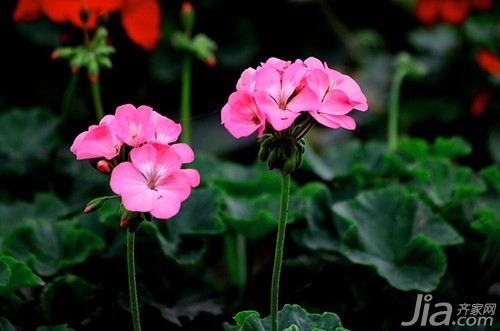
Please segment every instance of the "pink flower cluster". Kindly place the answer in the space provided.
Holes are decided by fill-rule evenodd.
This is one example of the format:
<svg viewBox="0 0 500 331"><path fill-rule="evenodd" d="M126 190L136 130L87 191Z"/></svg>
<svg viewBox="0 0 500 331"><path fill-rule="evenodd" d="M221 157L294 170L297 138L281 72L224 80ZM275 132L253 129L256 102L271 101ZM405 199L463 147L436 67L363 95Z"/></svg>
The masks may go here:
<svg viewBox="0 0 500 331"><path fill-rule="evenodd" d="M341 127L353 130L356 125L355 121L347 115L353 108L364 112L368 108L367 101L358 84L350 77L332 69L316 58L310 57L303 61L299 59L294 62L281 60L273 57L269 59L256 68L249 68L243 71L236 85L236 91L231 94L221 113L222 124L236 138L249 135L256 131L259 138L269 124L275 131L281 131L291 127L294 122L302 113L306 112L322 125L335 129Z"/></svg>
<svg viewBox="0 0 500 331"><path fill-rule="evenodd" d="M155 111L151 107L142 105L137 108L130 104L125 104L116 109L115 115L106 115L97 125L93 125L76 137L70 149L76 156L77 160L88 159L101 171L110 174L110 186L113 192L121 197L124 208L129 211L149 213L159 219L167 219L177 214L180 209L181 203L189 197L192 188L198 186L200 182L200 175L196 169L183 169L181 165L194 161L194 153L189 145L182 143L174 143L178 138L181 132L181 125Z"/></svg>

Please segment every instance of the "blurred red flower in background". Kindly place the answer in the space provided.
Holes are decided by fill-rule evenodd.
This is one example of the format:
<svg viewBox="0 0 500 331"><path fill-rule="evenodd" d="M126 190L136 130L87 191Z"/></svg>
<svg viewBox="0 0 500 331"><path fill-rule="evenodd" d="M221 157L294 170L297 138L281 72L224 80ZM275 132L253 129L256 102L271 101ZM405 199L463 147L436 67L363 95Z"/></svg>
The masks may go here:
<svg viewBox="0 0 500 331"><path fill-rule="evenodd" d="M157 0L18 0L17 4L14 10L13 17L13 21L24 23L30 23L40 19L45 16L52 21L56 23L70 23L79 28L84 28L84 23L82 19L82 14L87 17L85 24L87 29L92 30L96 28L98 18L103 17L115 12L119 12L122 26L130 39L145 50L151 50L155 48L160 37L161 10Z"/></svg>
<svg viewBox="0 0 500 331"><path fill-rule="evenodd" d="M453 25L458 25L464 22L471 10L483 11L487 11L491 9L493 5L493 0L417 0L415 8L415 14L418 20L427 25L432 25L442 21Z"/></svg>
<svg viewBox="0 0 500 331"><path fill-rule="evenodd" d="M494 53L487 49L483 48L477 51L476 55L476 59L479 67L485 71L491 74L496 75L500 75L500 56Z"/></svg>

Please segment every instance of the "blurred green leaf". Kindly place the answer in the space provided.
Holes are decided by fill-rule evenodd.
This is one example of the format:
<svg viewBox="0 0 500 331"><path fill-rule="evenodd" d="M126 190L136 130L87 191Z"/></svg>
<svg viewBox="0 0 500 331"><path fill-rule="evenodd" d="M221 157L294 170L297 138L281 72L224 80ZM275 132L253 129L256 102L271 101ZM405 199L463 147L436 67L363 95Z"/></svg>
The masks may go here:
<svg viewBox="0 0 500 331"><path fill-rule="evenodd" d="M385 142L377 141L369 141L363 144L358 140L350 140L343 143L329 146L318 155L306 147L304 158L303 168L311 171L319 176L322 180L329 181L355 175L361 175L368 178L371 176L406 176L411 174L404 163L397 155L390 152Z"/></svg>
<svg viewBox="0 0 500 331"><path fill-rule="evenodd" d="M443 206L452 203L457 203L461 200L467 198L475 197L485 192L487 187L482 179L469 167L452 164L449 160L436 158L432 157L414 165L412 169L417 169L426 176L420 176L418 180L420 182L416 186L423 190L434 203L439 206Z"/></svg>
<svg viewBox="0 0 500 331"><path fill-rule="evenodd" d="M438 216L415 195L401 187L396 186L359 193L356 199L335 203L333 207L334 213L350 226L341 235L341 250L352 262L375 267L380 276L384 277L392 286L405 291L414 289L422 291L432 291L438 286L440 279L446 271L446 257L441 246L461 243L463 239L454 229Z"/></svg>
<svg viewBox="0 0 500 331"><path fill-rule="evenodd" d="M227 224L228 228L240 233L248 239L253 240L264 237L277 229L279 208L280 206L279 196L264 193L259 196L247 198L232 197L227 194L224 198L224 207L221 212L221 216Z"/></svg>
<svg viewBox="0 0 500 331"><path fill-rule="evenodd" d="M67 207L55 194L44 192L35 193L34 200L30 202L18 200L13 202L0 204L0 231L3 235L0 239L0 248L1 246L2 240L9 231L15 227L22 225L29 219L36 218L54 219L54 220L66 215L69 212Z"/></svg>
<svg viewBox="0 0 500 331"><path fill-rule="evenodd" d="M41 297L41 307L45 315L50 320L55 324L63 323L67 321L79 322L88 318L93 314L96 314L98 310L97 291L99 287L88 282L78 276L71 274L65 274L54 279L44 287ZM65 331L70 330L64 325L59 325L56 327L47 327L43 330Z"/></svg>
<svg viewBox="0 0 500 331"><path fill-rule="evenodd" d="M9 256L0 256L0 296L10 292L24 288L43 285L45 284L43 280L35 274L33 272L26 264L15 259Z"/></svg>
<svg viewBox="0 0 500 331"><path fill-rule="evenodd" d="M461 136L454 136L447 138L440 136L435 139L435 140L431 146L431 154L438 157L442 157L452 159L464 156L468 156L472 151L472 147L470 143Z"/></svg>
<svg viewBox="0 0 500 331"><path fill-rule="evenodd" d="M430 147L428 143L424 139L420 138L408 137L401 137L398 142L397 150L401 154L407 158L412 161L418 161L426 159L429 155Z"/></svg>
<svg viewBox="0 0 500 331"><path fill-rule="evenodd" d="M482 246L481 264L487 267L488 270L485 276L500 266L500 216L498 208L498 201L495 205L497 206L497 210L491 209L484 207L479 208L476 212L477 219L471 224L472 229L482 234L486 238L486 242Z"/></svg>
<svg viewBox="0 0 500 331"><path fill-rule="evenodd" d="M50 276L54 275L62 269L74 265L82 263L94 252L103 250L105 246L103 239L92 232L84 229L79 229L77 220L51 221L41 218L36 219L30 219L24 224L13 229L4 239L3 248L4 253L24 262L31 267L39 274L43 276Z"/></svg>
<svg viewBox="0 0 500 331"><path fill-rule="evenodd" d="M340 251L340 242L337 236L334 235L333 213L331 207L333 205L331 194L327 186L318 182L309 182L299 189L295 197L297 201L292 204L292 208L299 210L301 215L305 218L306 228L293 231L292 235L294 239L303 246L314 251L319 251L323 250L332 251Z"/></svg>
<svg viewBox="0 0 500 331"><path fill-rule="evenodd" d="M500 193L500 167L497 165L492 165L488 166L480 171L480 173L485 180L499 193Z"/></svg>
<svg viewBox="0 0 500 331"><path fill-rule="evenodd" d="M141 224L141 231L148 231L149 235L156 237L159 242L164 254L174 259L177 263L186 264L192 264L198 262L206 251L206 241L208 236L215 236L223 233L226 229L225 225L218 214L218 209L220 197L216 191L210 186L194 189L188 199L184 201L178 214L172 218L167 220L154 220L153 222Z"/></svg>
<svg viewBox="0 0 500 331"><path fill-rule="evenodd" d="M30 109L19 109L15 108L0 114L0 168L3 174L11 173L16 174L28 174L31 170L36 172L36 168L50 160L50 154L59 139L56 128L58 124L58 118L47 109L34 107Z"/></svg>
<svg viewBox="0 0 500 331"><path fill-rule="evenodd" d="M5 318L0 316L0 331L17 331L17 329L11 324L9 320Z"/></svg>

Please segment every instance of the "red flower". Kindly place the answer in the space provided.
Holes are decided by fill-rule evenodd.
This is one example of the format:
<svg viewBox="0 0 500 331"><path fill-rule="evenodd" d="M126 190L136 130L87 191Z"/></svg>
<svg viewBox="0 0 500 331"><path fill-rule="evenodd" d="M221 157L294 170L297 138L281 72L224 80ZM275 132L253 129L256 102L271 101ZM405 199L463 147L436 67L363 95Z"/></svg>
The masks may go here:
<svg viewBox="0 0 500 331"><path fill-rule="evenodd" d="M415 8L415 15L421 22L427 25L432 25L442 21L454 25L458 25L464 22L471 10L486 11L492 8L493 4L493 0L417 0Z"/></svg>
<svg viewBox="0 0 500 331"><path fill-rule="evenodd" d="M82 12L86 12L88 17L86 23L88 29L92 30L96 28L98 18L116 12L120 13L122 26L131 40L146 50L151 50L155 48L160 36L161 11L157 0L19 0L13 14L13 20L18 22L29 23L37 20L45 16L55 23L70 23L79 28L83 28L84 24L82 20Z"/></svg>
<svg viewBox="0 0 500 331"><path fill-rule="evenodd" d="M472 98L472 99L470 107L470 113L475 117L481 115L485 111L487 107L492 94L492 91L488 89L484 89L476 93Z"/></svg>
<svg viewBox="0 0 500 331"><path fill-rule="evenodd" d="M494 75L500 75L500 56L497 55L490 51L486 49L480 49L476 54L476 59L479 67L485 71Z"/></svg>

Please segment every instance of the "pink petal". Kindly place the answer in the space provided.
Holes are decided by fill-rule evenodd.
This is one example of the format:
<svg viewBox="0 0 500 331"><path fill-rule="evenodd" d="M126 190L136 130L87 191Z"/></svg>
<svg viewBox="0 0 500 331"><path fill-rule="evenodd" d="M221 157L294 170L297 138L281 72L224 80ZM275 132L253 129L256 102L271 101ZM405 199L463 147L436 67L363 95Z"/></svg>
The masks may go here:
<svg viewBox="0 0 500 331"><path fill-rule="evenodd" d="M154 127L151 118L152 107L146 106L140 106L136 109L132 104L126 104L116 108L115 117L109 124L111 131L120 139L129 146L137 146L149 140L153 134Z"/></svg>
<svg viewBox="0 0 500 331"><path fill-rule="evenodd" d="M155 111L151 112L151 119L153 123L154 127L154 132L149 142L155 142L163 144L170 144L176 141L181 133L182 129L181 125L175 122L167 117L162 115Z"/></svg>
<svg viewBox="0 0 500 331"><path fill-rule="evenodd" d="M251 94L244 90L231 93L227 104L221 109L221 121L229 132L236 138L250 135L257 130L260 137L265 129L265 118L259 109L258 109L254 99Z"/></svg>
<svg viewBox="0 0 500 331"><path fill-rule="evenodd" d="M335 129L342 127L346 129L353 130L356 128L356 124L354 120L350 117L346 115L332 115L326 114L310 113L319 123L327 127Z"/></svg>
<svg viewBox="0 0 500 331"><path fill-rule="evenodd" d="M189 163L193 161L194 159L194 153L192 149L188 144L182 143L178 143L176 144L170 145L170 150L171 150L177 153L181 159L182 163Z"/></svg>
<svg viewBox="0 0 500 331"><path fill-rule="evenodd" d="M169 146L159 144L151 143L132 149L130 156L132 164L144 175L148 182L153 179L163 176L167 176L173 172L181 168L182 164L181 158L175 151L171 151Z"/></svg>
<svg viewBox="0 0 500 331"><path fill-rule="evenodd" d="M191 187L197 187L200 183L201 180L200 175L198 171L194 169L181 169L181 171L185 173L186 176L189 180Z"/></svg>
<svg viewBox="0 0 500 331"><path fill-rule="evenodd" d="M113 192L121 196L124 207L129 211L148 212L153 207L152 198L153 194L148 186L147 180L141 172L130 162L122 162L113 169L110 180L110 186Z"/></svg>
<svg viewBox="0 0 500 331"><path fill-rule="evenodd" d="M104 157L109 160L118 155L122 144L110 131L108 125L101 125L95 127L85 134L80 134L72 147L76 152L77 160Z"/></svg>

